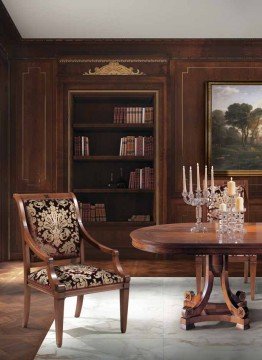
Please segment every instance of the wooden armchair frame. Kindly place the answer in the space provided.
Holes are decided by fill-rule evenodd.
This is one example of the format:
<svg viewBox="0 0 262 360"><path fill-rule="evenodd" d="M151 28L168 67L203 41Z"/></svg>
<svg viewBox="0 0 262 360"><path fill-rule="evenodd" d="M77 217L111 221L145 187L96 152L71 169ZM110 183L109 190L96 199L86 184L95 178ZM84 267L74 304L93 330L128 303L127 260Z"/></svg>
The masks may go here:
<svg viewBox="0 0 262 360"><path fill-rule="evenodd" d="M244 262L244 282L247 283L249 274L250 274L250 286L251 300L255 300L255 285L256 277L257 259L257 255L243 255L239 256L229 256L229 262ZM196 256L195 260L196 270L196 284L197 290L199 293L202 289L202 279L203 269L205 258L204 256ZM248 180L238 180L236 185L244 187L245 193L245 205L247 209L246 218L248 218L249 209L248 208ZM215 183L216 186L221 186L226 185L227 182L224 180L216 180ZM203 217L204 221L207 221L207 208L205 208L203 212Z"/></svg>
<svg viewBox="0 0 262 360"><path fill-rule="evenodd" d="M112 249L103 245L94 239L87 231L84 227L81 218L77 199L73 193L48 193L46 194L14 194L13 196L17 204L20 222L23 250L24 272L24 313L22 326L27 327L29 317L30 307L31 287L53 296L54 300L55 325L56 329L56 342L58 347L62 347L64 307L64 301L66 297L77 296L77 303L75 313L75 317L79 317L81 312L84 295L90 293L120 289L120 320L122 333L126 333L128 306L130 277L125 274L120 263L118 250ZM72 199L74 203L76 210L77 221L79 226L80 238L80 256L76 258L71 258L59 260L55 260L49 256L38 247L31 235L28 227L24 205L24 201L29 200L45 200L47 199ZM103 285L78 289L66 290L65 286L59 280L56 274L54 267L59 265L80 264L84 264L85 260L84 255L84 241L102 252L112 256L112 266L115 273L123 278L123 282L115 284ZM28 279L32 267L46 267L49 281L50 287L38 284L35 281ZM30 250L42 261L36 262L32 262L30 256Z"/></svg>

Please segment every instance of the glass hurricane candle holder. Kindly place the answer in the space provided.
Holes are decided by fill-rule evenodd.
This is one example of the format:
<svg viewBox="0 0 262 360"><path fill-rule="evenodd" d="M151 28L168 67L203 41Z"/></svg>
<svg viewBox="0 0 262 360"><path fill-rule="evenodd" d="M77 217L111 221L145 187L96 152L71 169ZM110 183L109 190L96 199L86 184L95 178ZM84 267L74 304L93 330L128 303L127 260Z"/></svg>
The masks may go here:
<svg viewBox="0 0 262 360"><path fill-rule="evenodd" d="M245 233L244 222L244 213L246 212L246 208L240 211L236 211L235 208L229 208L229 210L225 211L219 211L219 225L217 231L217 232L222 233L237 233L235 232L241 233Z"/></svg>

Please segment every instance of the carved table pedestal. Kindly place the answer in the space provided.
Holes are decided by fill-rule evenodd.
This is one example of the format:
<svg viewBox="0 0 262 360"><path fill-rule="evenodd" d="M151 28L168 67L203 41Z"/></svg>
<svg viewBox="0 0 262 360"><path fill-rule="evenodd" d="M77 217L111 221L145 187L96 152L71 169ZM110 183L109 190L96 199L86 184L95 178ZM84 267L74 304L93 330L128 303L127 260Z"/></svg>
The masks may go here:
<svg viewBox="0 0 262 360"><path fill-rule="evenodd" d="M178 223L147 227L135 230L130 234L133 246L139 249L150 252L164 254L205 255L206 259L205 278L205 282L204 289L196 294L192 291L185 292L185 297L181 320L181 328L188 330L194 327L195 323L207 321L222 321L234 323L238 329L247 330L249 326L248 309L244 292L238 290L235 295L229 287L228 266L228 255L253 255L262 254L262 223L249 223L245 224L245 232L241 238L237 238L229 234L223 239L217 236L215 224L206 224L207 232L201 233L195 233L189 232L193 224ZM215 275L220 277L222 293L224 299L224 303L215 303L209 302Z"/></svg>

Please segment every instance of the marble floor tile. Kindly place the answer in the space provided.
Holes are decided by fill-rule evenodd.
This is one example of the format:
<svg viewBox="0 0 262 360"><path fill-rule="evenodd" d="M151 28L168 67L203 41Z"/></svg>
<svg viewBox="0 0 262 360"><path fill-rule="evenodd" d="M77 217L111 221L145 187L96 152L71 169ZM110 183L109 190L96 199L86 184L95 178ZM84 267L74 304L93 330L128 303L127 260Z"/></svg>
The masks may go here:
<svg viewBox="0 0 262 360"><path fill-rule="evenodd" d="M255 302L247 298L250 311L251 328L245 332L236 330L234 324L220 323L200 323L194 330L186 331L180 329L179 321L183 302L183 295L185 290L195 290L195 278L133 278L131 283L127 334L121 334L119 316L119 291L110 291L110 300L107 292L85 295L81 318L73 318L77 298L67 298L65 304L65 312L63 342L62 348L58 349L55 342L55 328L53 323L42 344L35 359L49 359L126 360L132 359L141 360L178 360L197 359L228 360L261 359L262 337L262 278L257 278L257 294ZM242 278L232 278L231 283L232 288L236 291L241 289L249 293L249 284L244 284ZM214 300L219 301L222 297L219 286L219 279L215 279Z"/></svg>

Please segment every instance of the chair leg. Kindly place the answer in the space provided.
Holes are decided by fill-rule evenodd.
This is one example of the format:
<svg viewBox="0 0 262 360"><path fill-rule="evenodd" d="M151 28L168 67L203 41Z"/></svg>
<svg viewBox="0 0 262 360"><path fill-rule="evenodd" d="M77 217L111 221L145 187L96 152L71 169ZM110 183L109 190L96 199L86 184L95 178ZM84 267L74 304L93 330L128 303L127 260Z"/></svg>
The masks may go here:
<svg viewBox="0 0 262 360"><path fill-rule="evenodd" d="M121 332L124 333L126 332L127 322L128 307L129 295L129 288L124 288L126 289L120 289L120 316L121 328Z"/></svg>
<svg viewBox="0 0 262 360"><path fill-rule="evenodd" d="M200 291L201 293L202 287L202 277L203 261L203 257L201 256L197 256L195 257L196 275L196 286L198 294Z"/></svg>
<svg viewBox="0 0 262 360"><path fill-rule="evenodd" d="M62 346L63 331L63 327L64 309L64 299L54 299L55 320L56 336L56 343L59 348Z"/></svg>
<svg viewBox="0 0 262 360"><path fill-rule="evenodd" d="M83 302L84 295L80 295L78 296L77 297L77 301L75 313L75 317L79 317L81 313Z"/></svg>
<svg viewBox="0 0 262 360"><path fill-rule="evenodd" d="M251 296L251 300L254 300L255 298L255 292L256 276L257 260L257 256L255 255L250 257L250 286Z"/></svg>
<svg viewBox="0 0 262 360"><path fill-rule="evenodd" d="M31 288L26 284L25 283L24 290L24 314L22 323L22 327L26 328L28 323L29 316L30 310L30 306L31 292Z"/></svg>
<svg viewBox="0 0 262 360"><path fill-rule="evenodd" d="M244 283L248 283L249 269L249 260L245 260L244 263Z"/></svg>

